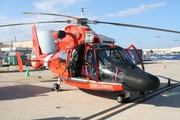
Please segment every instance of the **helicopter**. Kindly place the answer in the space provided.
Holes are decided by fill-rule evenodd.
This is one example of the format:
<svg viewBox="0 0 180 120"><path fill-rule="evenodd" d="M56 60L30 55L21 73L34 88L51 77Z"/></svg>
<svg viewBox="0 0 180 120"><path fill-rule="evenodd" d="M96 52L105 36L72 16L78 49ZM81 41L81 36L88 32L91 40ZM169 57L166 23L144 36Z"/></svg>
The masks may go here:
<svg viewBox="0 0 180 120"><path fill-rule="evenodd" d="M90 20L83 17L84 12L82 8L81 17L77 17L65 15L49 13L27 12L23 12L23 14L33 14L46 15L59 16L63 17L70 18L70 20L58 21L45 21L41 22L21 23L4 25L0 25L0 27L14 26L19 25L33 24L50 23L67 23L68 25L62 30L57 30L52 33L53 38L55 39L54 43L57 49L51 54L43 54L40 47L37 34L36 28L34 25L32 28L32 39L33 45L31 54L31 58L29 61L34 69L38 69L44 66L48 67L53 74L58 77L57 83L54 83L53 90L56 91L60 89L61 82L83 89L93 90L98 91L105 91L118 92L117 101L120 103L130 102L130 91L139 92L139 97L142 98L146 97L146 92L156 90L160 85L160 81L158 77L149 73L145 71L141 56L138 51L134 45L130 45L130 47L126 49L123 48L114 44L110 44L104 43L100 40L98 35L88 24L106 24L118 26L138 28L145 29L176 33L180 33L179 31L170 30L143 26L110 22L106 22L94 20ZM128 51L132 48L134 48L139 58L140 62L142 66L142 69L132 62L132 58ZM18 63L19 69L22 73L22 61L20 57L20 53L17 52Z"/></svg>

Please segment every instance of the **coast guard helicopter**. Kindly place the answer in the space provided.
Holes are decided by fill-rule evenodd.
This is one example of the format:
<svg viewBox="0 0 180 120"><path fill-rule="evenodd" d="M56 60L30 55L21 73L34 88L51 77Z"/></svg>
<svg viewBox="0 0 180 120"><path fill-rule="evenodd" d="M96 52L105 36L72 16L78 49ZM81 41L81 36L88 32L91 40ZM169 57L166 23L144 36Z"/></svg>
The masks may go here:
<svg viewBox="0 0 180 120"><path fill-rule="evenodd" d="M26 12L22 14L31 14L50 15L71 18L71 20L63 21L46 21L42 22L22 23L4 25L0 25L0 27L14 26L19 25L33 24L46 23L69 23L63 30L58 30L52 33L55 40L56 50L51 54L42 54L41 47L40 47L35 26L32 27L32 39L33 45L30 62L31 62L33 68L37 69L43 66L47 66L52 73L58 77L58 81L53 86L53 90L58 90L60 87L60 83L63 82L76 87L84 89L95 90L108 91L117 92L121 93L117 97L117 101L121 103L124 102L128 102L130 99L130 91L138 91L141 98L145 97L147 91L153 91L157 89L160 85L160 80L155 76L149 73L145 72L142 60L135 46L133 44L126 50L121 47L114 44L108 44L104 43L100 40L98 35L92 29L88 24L108 24L118 26L130 27L146 29L163 31L167 32L180 33L180 32L176 31L150 27L134 25L118 23L111 22L107 22L92 20L83 17L83 8L82 10L80 18L71 16L56 14L48 13ZM142 65L142 69L132 62L131 57L129 53L130 48L134 48L138 55ZM18 63L20 71L22 71L22 61L20 57L20 53L17 51Z"/></svg>

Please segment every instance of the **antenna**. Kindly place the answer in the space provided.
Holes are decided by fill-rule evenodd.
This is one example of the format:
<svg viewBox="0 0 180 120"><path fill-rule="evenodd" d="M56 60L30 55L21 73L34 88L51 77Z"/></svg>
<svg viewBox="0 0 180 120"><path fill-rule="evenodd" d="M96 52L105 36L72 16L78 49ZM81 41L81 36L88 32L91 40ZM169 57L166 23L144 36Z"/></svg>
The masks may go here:
<svg viewBox="0 0 180 120"><path fill-rule="evenodd" d="M84 9L87 9L85 8L81 7L83 8L78 8L81 9L81 18L84 18Z"/></svg>

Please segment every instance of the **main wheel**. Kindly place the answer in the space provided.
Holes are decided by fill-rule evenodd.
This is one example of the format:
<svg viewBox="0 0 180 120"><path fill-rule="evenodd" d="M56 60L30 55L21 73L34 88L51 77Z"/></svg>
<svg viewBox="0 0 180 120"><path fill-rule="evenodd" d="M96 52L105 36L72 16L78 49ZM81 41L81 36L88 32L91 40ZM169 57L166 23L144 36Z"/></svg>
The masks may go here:
<svg viewBox="0 0 180 120"><path fill-rule="evenodd" d="M55 91L59 89L60 87L56 82L53 86L53 91Z"/></svg>
<svg viewBox="0 0 180 120"><path fill-rule="evenodd" d="M121 94L117 95L117 100L119 103L123 103L125 99L124 96L124 94Z"/></svg>

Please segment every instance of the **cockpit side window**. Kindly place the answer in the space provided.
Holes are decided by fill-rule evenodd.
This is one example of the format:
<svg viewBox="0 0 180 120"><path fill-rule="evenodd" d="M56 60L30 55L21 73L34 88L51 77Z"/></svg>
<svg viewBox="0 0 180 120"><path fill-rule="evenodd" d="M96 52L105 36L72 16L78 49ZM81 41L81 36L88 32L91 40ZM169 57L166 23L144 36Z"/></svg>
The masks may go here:
<svg viewBox="0 0 180 120"><path fill-rule="evenodd" d="M65 52L61 52L60 55L60 61L64 63L66 63L66 57L67 53Z"/></svg>
<svg viewBox="0 0 180 120"><path fill-rule="evenodd" d="M96 68L97 70L96 65L96 57L95 50L93 49L88 49L87 53L85 59L86 57L86 62L87 64L85 66L84 73L85 73L92 79L97 80L97 77L98 79L96 72L97 72Z"/></svg>
<svg viewBox="0 0 180 120"><path fill-rule="evenodd" d="M94 50L88 50L87 53L86 59L88 63L95 65L96 61L95 60Z"/></svg>
<svg viewBox="0 0 180 120"><path fill-rule="evenodd" d="M124 51L125 50L117 48L114 48L110 49L99 49L98 52L99 65L99 67L101 63L104 63L105 66L113 66L111 65L115 66L119 65L123 65L123 66L128 64L132 64L127 55Z"/></svg>

